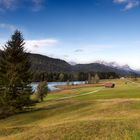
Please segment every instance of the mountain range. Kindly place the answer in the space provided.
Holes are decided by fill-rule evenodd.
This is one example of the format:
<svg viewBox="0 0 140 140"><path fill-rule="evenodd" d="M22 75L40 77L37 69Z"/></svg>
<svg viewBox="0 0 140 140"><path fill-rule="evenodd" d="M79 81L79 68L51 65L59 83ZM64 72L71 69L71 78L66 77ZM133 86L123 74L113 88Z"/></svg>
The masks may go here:
<svg viewBox="0 0 140 140"><path fill-rule="evenodd" d="M119 64L115 62L111 62L99 61L94 61L97 63L101 64L114 68L121 70L122 70L130 72L136 72L136 70L134 70L128 65L127 64L123 65L119 65Z"/></svg>
<svg viewBox="0 0 140 140"><path fill-rule="evenodd" d="M74 64L76 63L71 64L63 60L59 59L57 59L42 55L38 54L35 54L29 53L30 61L31 59L31 65L32 63L31 69L36 72L68 72L66 73L73 72L114 72L119 75L123 76L130 75L140 74L140 72L132 69L127 65L120 66L120 65L115 62L111 62L109 63L102 61L97 61L93 63L87 64Z"/></svg>
<svg viewBox="0 0 140 140"><path fill-rule="evenodd" d="M121 76L134 75L140 75L140 71L138 71L131 69L128 65L124 65L122 66L118 64L115 62L110 62L110 63L103 61L95 61L94 63L86 64L77 64L74 62L69 62L69 63L63 60L59 59L53 58L39 54L28 53L31 63L31 70L34 72L40 73L45 72L59 73L62 72L66 73L77 72L86 72L84 73L93 72L114 72L119 75ZM1 54L1 49L0 51L0 56Z"/></svg>

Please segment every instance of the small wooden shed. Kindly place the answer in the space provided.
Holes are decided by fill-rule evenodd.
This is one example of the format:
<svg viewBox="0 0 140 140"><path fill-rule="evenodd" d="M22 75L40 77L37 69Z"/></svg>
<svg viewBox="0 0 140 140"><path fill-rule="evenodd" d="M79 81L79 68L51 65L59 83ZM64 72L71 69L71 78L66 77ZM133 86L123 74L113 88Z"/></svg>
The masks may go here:
<svg viewBox="0 0 140 140"><path fill-rule="evenodd" d="M114 88L115 86L115 84L113 83L106 83L105 86L107 88Z"/></svg>

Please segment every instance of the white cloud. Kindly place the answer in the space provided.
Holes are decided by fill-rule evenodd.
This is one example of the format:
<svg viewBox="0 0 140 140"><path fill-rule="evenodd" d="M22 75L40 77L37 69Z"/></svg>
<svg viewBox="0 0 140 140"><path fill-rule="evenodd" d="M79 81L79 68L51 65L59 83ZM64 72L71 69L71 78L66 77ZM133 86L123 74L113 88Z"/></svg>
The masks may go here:
<svg viewBox="0 0 140 140"><path fill-rule="evenodd" d="M124 10L128 10L133 8L139 6L140 2L138 1L130 1L130 3L129 1L127 5L126 5Z"/></svg>
<svg viewBox="0 0 140 140"><path fill-rule="evenodd" d="M51 55L53 48L57 48L57 45L59 45L60 41L56 39L50 38L48 38L46 39L30 40L25 40L25 45L24 45L26 50L28 51L26 52L36 53L41 54L48 55L49 51ZM2 45L3 46L4 46L6 42L6 39L0 39L0 49L3 49Z"/></svg>
<svg viewBox="0 0 140 140"><path fill-rule="evenodd" d="M46 0L0 0L0 12L8 10L14 10L18 8L24 7L25 9L24 4L26 4L26 8L30 8L31 10L37 12L35 11L40 11L44 5L44 1Z"/></svg>
<svg viewBox="0 0 140 140"><path fill-rule="evenodd" d="M13 25L4 23L0 23L0 28L5 29L7 29L13 31L17 29L17 27Z"/></svg>
<svg viewBox="0 0 140 140"><path fill-rule="evenodd" d="M118 4L124 3L129 1L127 0L114 0L114 3L120 3Z"/></svg>
<svg viewBox="0 0 140 140"><path fill-rule="evenodd" d="M28 40L24 43L26 43L25 46L26 47L28 51L35 52L40 50L41 51L45 50L46 48L47 47L54 46L58 44L60 42L56 39L41 39L39 40Z"/></svg>
<svg viewBox="0 0 140 140"><path fill-rule="evenodd" d="M0 5L1 9L10 9L11 10L16 8L17 4L18 1L16 0L0 0Z"/></svg>
<svg viewBox="0 0 140 140"><path fill-rule="evenodd" d="M82 47L77 50L82 50L82 52L99 52L109 49L114 48L117 46L108 45L104 44L106 45L102 44L87 44L82 46L80 46Z"/></svg>
<svg viewBox="0 0 140 140"><path fill-rule="evenodd" d="M36 12L42 9L44 0L32 0L33 4L32 10Z"/></svg>
<svg viewBox="0 0 140 140"><path fill-rule="evenodd" d="M123 11L129 10L136 7L140 5L140 1L138 0L114 0L114 3L119 4L124 4L125 6L123 10L125 10Z"/></svg>

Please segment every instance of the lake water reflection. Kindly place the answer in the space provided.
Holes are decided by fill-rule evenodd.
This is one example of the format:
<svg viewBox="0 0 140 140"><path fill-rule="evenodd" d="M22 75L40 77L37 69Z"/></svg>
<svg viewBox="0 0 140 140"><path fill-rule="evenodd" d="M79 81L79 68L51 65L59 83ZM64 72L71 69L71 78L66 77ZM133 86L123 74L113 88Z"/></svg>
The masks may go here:
<svg viewBox="0 0 140 140"><path fill-rule="evenodd" d="M53 91L54 90L60 90L54 86L61 85L67 85L67 82L48 82L48 86L49 90ZM38 82L34 82L31 84L33 91L36 91L38 84ZM85 81L72 81L74 82L69 82L69 84L85 84Z"/></svg>

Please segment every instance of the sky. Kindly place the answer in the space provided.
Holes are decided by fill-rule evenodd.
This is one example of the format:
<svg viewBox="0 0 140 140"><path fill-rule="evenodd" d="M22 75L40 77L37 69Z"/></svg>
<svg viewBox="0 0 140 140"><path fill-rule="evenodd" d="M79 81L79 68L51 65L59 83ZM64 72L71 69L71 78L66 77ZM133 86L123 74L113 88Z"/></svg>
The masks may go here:
<svg viewBox="0 0 140 140"><path fill-rule="evenodd" d="M22 32L26 43L25 46L27 50L32 53L36 53L46 55L50 57L63 59L69 62L80 63L91 63L100 60L104 61L109 62L115 61L122 65L126 64L130 65L134 69L140 69L140 4L140 0L0 0L0 46L1 50L6 41L10 39L11 34L17 29Z"/></svg>

